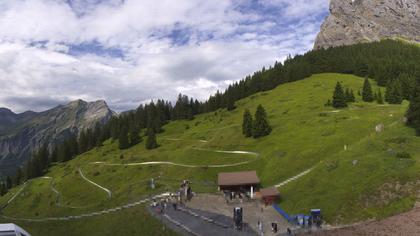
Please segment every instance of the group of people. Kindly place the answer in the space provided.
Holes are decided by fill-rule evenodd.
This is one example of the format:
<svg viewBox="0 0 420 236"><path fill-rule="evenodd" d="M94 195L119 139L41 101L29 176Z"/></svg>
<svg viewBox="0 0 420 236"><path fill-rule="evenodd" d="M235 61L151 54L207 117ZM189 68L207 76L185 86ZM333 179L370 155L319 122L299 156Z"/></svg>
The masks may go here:
<svg viewBox="0 0 420 236"><path fill-rule="evenodd" d="M169 197L160 200L159 202L155 199L152 200L151 207L152 207L162 214L164 213L166 209L169 204L172 205L173 209L176 210L178 209L178 205L182 205L187 201L191 201L192 198L194 194L193 195L192 189L188 180L183 180L178 191L174 194L170 193ZM151 182L151 186L155 184L153 179L149 182Z"/></svg>
<svg viewBox="0 0 420 236"><path fill-rule="evenodd" d="M165 211L167 207L168 201L168 199L161 199L159 202L155 199L154 198L151 204L151 207L157 210L155 211L162 214L164 214Z"/></svg>
<svg viewBox="0 0 420 236"><path fill-rule="evenodd" d="M278 233L279 230L278 225L277 223L273 222L271 224L271 232L274 234ZM263 224L259 219L257 223L257 228L260 234L260 235L264 235ZM290 229L288 227L288 233Z"/></svg>
<svg viewBox="0 0 420 236"><path fill-rule="evenodd" d="M191 201L193 194L192 189L190 185L190 181L186 180L183 180L180 186L180 188L178 192L179 199L182 203L182 200L189 201Z"/></svg>
<svg viewBox="0 0 420 236"><path fill-rule="evenodd" d="M231 202L236 199L239 199L240 203L243 203L244 199L248 196L246 194L240 191L229 191L225 190L224 193L225 198L226 202L227 203Z"/></svg>

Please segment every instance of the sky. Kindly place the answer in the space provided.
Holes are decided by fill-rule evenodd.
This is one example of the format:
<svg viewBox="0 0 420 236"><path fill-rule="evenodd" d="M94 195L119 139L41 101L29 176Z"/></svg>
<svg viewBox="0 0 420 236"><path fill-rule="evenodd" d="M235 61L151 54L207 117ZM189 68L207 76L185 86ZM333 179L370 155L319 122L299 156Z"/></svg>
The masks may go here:
<svg viewBox="0 0 420 236"><path fill-rule="evenodd" d="M203 101L218 90L223 90L230 84L262 68L273 65L275 61L282 61L288 56L303 53L311 49L322 22L328 13L328 0L221 0L215 1L193 0L2 0L0 6L0 107L7 107L16 112L22 112L27 110L40 111L78 99L89 101L104 99L114 111L122 111L135 108L141 103L160 98L173 101L180 92Z"/></svg>

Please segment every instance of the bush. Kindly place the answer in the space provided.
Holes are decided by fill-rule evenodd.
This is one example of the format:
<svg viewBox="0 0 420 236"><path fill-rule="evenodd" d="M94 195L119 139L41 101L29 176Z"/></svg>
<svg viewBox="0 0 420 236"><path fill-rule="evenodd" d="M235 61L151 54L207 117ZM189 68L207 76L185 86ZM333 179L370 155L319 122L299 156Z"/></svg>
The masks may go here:
<svg viewBox="0 0 420 236"><path fill-rule="evenodd" d="M411 157L411 156L408 152L402 151L404 152L398 152L396 155L397 158L404 159L410 159Z"/></svg>

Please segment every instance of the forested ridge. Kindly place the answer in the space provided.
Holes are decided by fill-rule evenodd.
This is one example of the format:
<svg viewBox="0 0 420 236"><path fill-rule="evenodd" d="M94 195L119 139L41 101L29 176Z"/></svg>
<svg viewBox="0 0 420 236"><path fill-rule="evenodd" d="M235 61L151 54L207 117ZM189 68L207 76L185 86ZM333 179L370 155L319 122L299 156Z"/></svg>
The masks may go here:
<svg viewBox="0 0 420 236"><path fill-rule="evenodd" d="M408 124L417 130L420 135L420 119L419 115L420 89L420 46L393 40L385 40L380 42L362 44L310 51L303 55L289 56L283 63L277 62L269 68L264 68L231 85L223 92L218 91L205 102L201 102L180 94L174 106L170 101L159 100L140 106L135 110L127 112L117 117L112 118L108 123L96 126L94 130L83 130L79 137L74 137L53 148L51 152L46 152L44 148L35 153L33 157L24 169L20 170L15 178L15 184L19 184L24 179L28 179L39 176L47 169L51 162L62 161L67 161L79 154L101 145L106 140L110 138L119 142L119 148L124 149L137 144L146 139L145 144L149 150L160 146L156 141L156 134L163 132L163 125L172 120L191 119L198 114L215 111L222 108L235 109L234 102L259 92L270 90L282 84L304 79L313 74L329 72L352 74L362 77L368 77L374 79L381 86L387 86L388 98L389 103L400 103L402 99L409 99L418 103L412 103L408 112ZM4 183L4 187L10 188L11 184Z"/></svg>

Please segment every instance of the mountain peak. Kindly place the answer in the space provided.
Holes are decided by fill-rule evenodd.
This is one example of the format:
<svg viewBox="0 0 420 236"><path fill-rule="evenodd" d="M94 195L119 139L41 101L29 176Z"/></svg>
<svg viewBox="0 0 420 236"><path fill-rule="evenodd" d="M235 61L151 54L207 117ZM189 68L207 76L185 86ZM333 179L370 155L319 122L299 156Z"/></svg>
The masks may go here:
<svg viewBox="0 0 420 236"><path fill-rule="evenodd" d="M81 99L78 99L70 102L66 105L64 106L75 107L83 105L86 105L87 103L87 102Z"/></svg>
<svg viewBox="0 0 420 236"><path fill-rule="evenodd" d="M9 109L4 107L0 107L0 115L16 115L16 113L15 113Z"/></svg>
<svg viewBox="0 0 420 236"><path fill-rule="evenodd" d="M401 0L397 1L393 0L331 0L330 5L330 14L321 26L321 30L316 39L314 47L316 49L367 42L377 41L387 38L402 38L407 40L420 42L420 8L420 1L416 0Z"/></svg>

